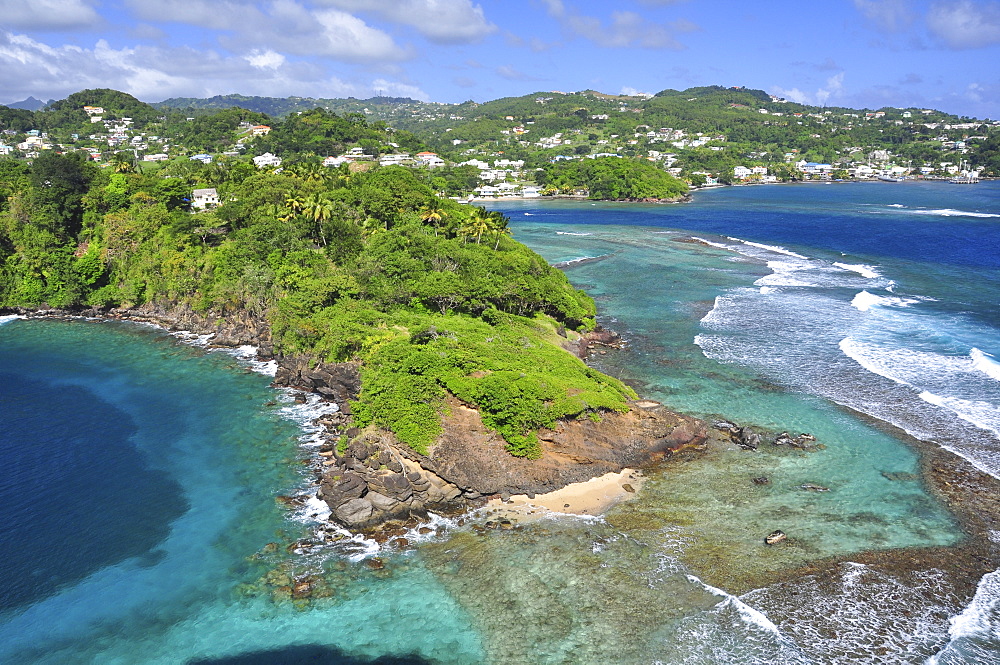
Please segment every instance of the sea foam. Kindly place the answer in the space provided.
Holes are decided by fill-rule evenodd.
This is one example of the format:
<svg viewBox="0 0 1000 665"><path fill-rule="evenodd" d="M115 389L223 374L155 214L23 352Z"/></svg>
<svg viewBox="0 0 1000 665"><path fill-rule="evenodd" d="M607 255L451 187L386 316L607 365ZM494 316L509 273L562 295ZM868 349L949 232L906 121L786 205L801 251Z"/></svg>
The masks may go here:
<svg viewBox="0 0 1000 665"><path fill-rule="evenodd" d="M705 583L699 578L693 575L687 575L688 581L701 586L710 593L723 598L720 605L732 605L739 613L742 619L747 623L763 630L783 640L785 639L776 625L762 612L752 607L733 595L723 590Z"/></svg>
<svg viewBox="0 0 1000 665"><path fill-rule="evenodd" d="M971 662L992 662L995 654L986 652L981 644L1000 640L1000 575L1000 571L994 571L983 576L978 584L976 592L970 604L958 615L950 618L949 642L942 650L927 661L928 665L940 665L944 663Z"/></svg>
<svg viewBox="0 0 1000 665"><path fill-rule="evenodd" d="M950 410L960 418L980 428L993 432L996 436L1000 438L1000 410L994 405L984 401L963 399L938 395L928 391L924 391L918 396L923 400L934 405Z"/></svg>
<svg viewBox="0 0 1000 665"><path fill-rule="evenodd" d="M920 301L914 299L895 297L888 297L875 295L864 289L853 298L851 305L862 312L869 311L872 306L884 306L905 307Z"/></svg>
<svg viewBox="0 0 1000 665"><path fill-rule="evenodd" d="M983 213L972 211L966 211L955 209L945 208L947 209L928 209L914 210L908 211L912 214L933 216L954 217L994 218L1000 218L1000 214L988 213Z"/></svg>
<svg viewBox="0 0 1000 665"><path fill-rule="evenodd" d="M23 319L26 317L19 315L7 315L3 316L0 316L0 325L6 324L18 319Z"/></svg>
<svg viewBox="0 0 1000 665"><path fill-rule="evenodd" d="M979 371L1000 382L1000 363L993 355L984 352L977 348L973 348L970 352L969 355L972 360L974 369Z"/></svg>
<svg viewBox="0 0 1000 665"><path fill-rule="evenodd" d="M731 240L742 243L748 246L801 259L808 260L808 257L787 249L785 247L748 241L733 237L727 237Z"/></svg>
<svg viewBox="0 0 1000 665"><path fill-rule="evenodd" d="M850 264L835 262L833 265L848 271L856 272L869 279L874 279L881 276L877 269L873 266L862 264Z"/></svg>

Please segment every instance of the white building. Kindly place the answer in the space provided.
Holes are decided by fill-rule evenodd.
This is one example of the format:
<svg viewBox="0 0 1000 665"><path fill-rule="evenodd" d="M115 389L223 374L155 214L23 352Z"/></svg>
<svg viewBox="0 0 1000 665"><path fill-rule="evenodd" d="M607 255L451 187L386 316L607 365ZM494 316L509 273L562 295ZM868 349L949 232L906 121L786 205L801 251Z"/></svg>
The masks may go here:
<svg viewBox="0 0 1000 665"><path fill-rule="evenodd" d="M279 167L283 161L278 157L269 152L262 155L253 158L253 162L257 168L263 168L269 166Z"/></svg>
<svg viewBox="0 0 1000 665"><path fill-rule="evenodd" d="M192 209L201 210L216 206L220 203L216 188L207 188L205 189L197 189L193 190L191 204Z"/></svg>

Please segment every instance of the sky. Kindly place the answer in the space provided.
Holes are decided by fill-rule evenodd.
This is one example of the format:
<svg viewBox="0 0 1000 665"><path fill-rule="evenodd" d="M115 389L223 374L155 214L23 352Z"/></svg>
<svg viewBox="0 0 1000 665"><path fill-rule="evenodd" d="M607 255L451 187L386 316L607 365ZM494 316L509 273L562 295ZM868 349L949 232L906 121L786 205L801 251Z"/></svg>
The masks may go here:
<svg viewBox="0 0 1000 665"><path fill-rule="evenodd" d="M434 102L482 101L537 92L595 90L611 94L647 93L705 85L747 86L803 103L861 108L926 107L979 118L1000 118L1000 0L660 0L42 0L0 0L0 103L12 103L33 96L46 102L86 88L114 88L151 103L172 97L204 97L234 93L265 96L340 97L400 96Z"/></svg>

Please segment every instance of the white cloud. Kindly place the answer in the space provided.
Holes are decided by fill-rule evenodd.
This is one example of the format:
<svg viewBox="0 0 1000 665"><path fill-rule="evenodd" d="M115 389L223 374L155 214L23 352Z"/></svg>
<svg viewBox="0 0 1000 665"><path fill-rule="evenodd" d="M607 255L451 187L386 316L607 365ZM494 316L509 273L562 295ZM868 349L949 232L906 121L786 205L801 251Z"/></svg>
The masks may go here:
<svg viewBox="0 0 1000 665"><path fill-rule="evenodd" d="M0 0L0 21L7 28L26 30L70 30L94 27L100 24L102 20L91 6L82 0Z"/></svg>
<svg viewBox="0 0 1000 665"><path fill-rule="evenodd" d="M243 94L273 96L301 95L305 89L313 96L338 97L369 97L377 90L420 99L429 98L420 89L408 84L382 79L369 82L362 80L346 80L330 75L323 66L311 62L289 61L279 54L262 50L239 56L224 55L212 50L197 50L188 47L164 48L150 46L116 49L101 39L90 49L72 45L53 47L24 35L0 31L0 87L11 100L33 97L61 99L71 93L87 88L107 87L124 91L146 101L156 101L175 96L208 96L238 92Z"/></svg>
<svg viewBox="0 0 1000 665"><path fill-rule="evenodd" d="M898 32L906 29L913 23L915 16L910 4L910 0L854 0L855 7L867 18L882 30L890 32Z"/></svg>
<svg viewBox="0 0 1000 665"><path fill-rule="evenodd" d="M416 86L395 81L391 81L381 78L372 81L368 87L371 92L378 91L384 96L407 97L422 101L429 101L429 97L426 92Z"/></svg>
<svg viewBox="0 0 1000 665"><path fill-rule="evenodd" d="M832 99L843 98L845 91L843 84L845 73L841 72L828 78L824 86L811 93L805 92L797 88L786 89L776 86L771 87L770 92L775 95L797 103L820 106L824 106Z"/></svg>
<svg viewBox="0 0 1000 665"><path fill-rule="evenodd" d="M236 0L125 0L126 5L133 11L138 18L155 23L174 22L214 29L237 29L242 20L255 22L260 20L263 14L252 5Z"/></svg>
<svg viewBox="0 0 1000 665"><path fill-rule="evenodd" d="M636 88L628 86L624 86L621 90L620 95L627 96L647 96L653 93L642 92Z"/></svg>
<svg viewBox="0 0 1000 665"><path fill-rule="evenodd" d="M253 49L279 51L290 54L308 56L324 56L347 62L370 63L398 62L412 57L412 51L401 47L385 32L369 25L354 15L337 9L309 7L295 0L272 0L259 5L241 0L126 0L140 19L161 22L168 16L169 20L223 31L219 38L224 46L235 52Z"/></svg>
<svg viewBox="0 0 1000 665"><path fill-rule="evenodd" d="M967 49L978 48L1000 43L1000 2L984 2L974 3L968 0L962 0L958 2L938 2L931 7L927 17L928 28L949 47L955 49Z"/></svg>
<svg viewBox="0 0 1000 665"><path fill-rule="evenodd" d="M245 56L245 59L253 66L259 69L277 69L286 62L285 56L272 50L268 49L263 51L255 49Z"/></svg>
<svg viewBox="0 0 1000 665"><path fill-rule="evenodd" d="M808 94L796 88L787 89L777 86L773 86L770 88L771 94L796 103L805 104L811 103Z"/></svg>
<svg viewBox="0 0 1000 665"><path fill-rule="evenodd" d="M363 11L375 13L384 20L412 27L430 41L445 44L456 44L477 42L498 30L497 26L487 20L481 6L473 4L470 0L320 0L326 3L348 11Z"/></svg>
<svg viewBox="0 0 1000 665"><path fill-rule="evenodd" d="M841 72L828 79L825 87L818 90L816 94L816 100L819 105L825 105L831 96L837 96L843 89L844 72Z"/></svg>

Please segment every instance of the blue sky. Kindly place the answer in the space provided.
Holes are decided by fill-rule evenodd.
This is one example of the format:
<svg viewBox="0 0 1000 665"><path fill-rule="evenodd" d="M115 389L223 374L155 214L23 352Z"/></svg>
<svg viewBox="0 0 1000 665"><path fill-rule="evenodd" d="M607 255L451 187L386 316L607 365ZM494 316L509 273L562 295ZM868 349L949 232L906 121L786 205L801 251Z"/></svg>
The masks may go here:
<svg viewBox="0 0 1000 665"><path fill-rule="evenodd" d="M923 106L981 118L1000 118L1000 0L757 0L620 0L267 0L0 0L0 104L32 96L47 101L85 88L112 87L152 102L175 96L203 97L231 93L272 96L365 97L378 93L441 102L480 101L546 90L576 91L590 88L609 93L653 92L702 85L743 85L807 103L860 107Z"/></svg>

